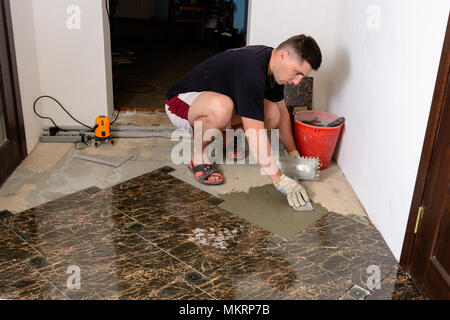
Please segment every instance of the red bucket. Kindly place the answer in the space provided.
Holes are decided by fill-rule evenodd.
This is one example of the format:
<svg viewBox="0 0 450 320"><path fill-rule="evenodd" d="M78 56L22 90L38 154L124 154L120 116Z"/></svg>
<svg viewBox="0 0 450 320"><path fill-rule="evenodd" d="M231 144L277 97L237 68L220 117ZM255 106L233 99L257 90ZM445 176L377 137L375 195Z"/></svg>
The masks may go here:
<svg viewBox="0 0 450 320"><path fill-rule="evenodd" d="M328 124L340 118L329 113L305 110L296 113L294 117L295 119L295 136L297 149L302 156L309 157L319 157L321 165L320 169L324 169L327 168L331 160L340 133L344 124L342 124L336 127L324 127Z"/></svg>

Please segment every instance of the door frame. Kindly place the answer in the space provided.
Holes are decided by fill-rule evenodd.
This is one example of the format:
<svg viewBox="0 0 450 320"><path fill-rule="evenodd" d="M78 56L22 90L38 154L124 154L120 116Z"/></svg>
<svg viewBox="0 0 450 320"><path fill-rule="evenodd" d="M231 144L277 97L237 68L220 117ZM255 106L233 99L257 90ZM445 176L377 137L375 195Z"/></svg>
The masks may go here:
<svg viewBox="0 0 450 320"><path fill-rule="evenodd" d="M449 16L439 67L434 94L431 107L418 171L407 226L400 260L399 264L409 273L411 264L416 237L415 230L419 209L422 205L431 166L431 162L440 120L444 103L445 93L448 81L450 81L449 75L450 65L450 14Z"/></svg>
<svg viewBox="0 0 450 320"><path fill-rule="evenodd" d="M14 115L8 115L9 117L13 116L17 126L16 131L18 139L17 141L19 150L20 159L23 160L27 155L26 137L25 130L21 99L17 63L14 43L13 26L12 22L10 0L0 0L0 5L2 10L5 30L6 43L5 43L8 55L7 57L9 66L8 70L3 70L3 72L9 73L8 82L3 84L6 87L12 88L12 100L14 107Z"/></svg>

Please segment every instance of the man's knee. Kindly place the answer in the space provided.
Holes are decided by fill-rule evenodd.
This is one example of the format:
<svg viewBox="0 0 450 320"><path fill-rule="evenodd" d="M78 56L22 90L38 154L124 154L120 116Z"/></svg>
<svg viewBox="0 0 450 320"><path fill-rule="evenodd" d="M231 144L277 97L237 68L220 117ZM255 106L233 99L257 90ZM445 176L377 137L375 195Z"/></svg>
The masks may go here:
<svg viewBox="0 0 450 320"><path fill-rule="evenodd" d="M219 128L224 128L230 123L233 116L234 104L232 99L225 95L216 95L211 101L211 109L210 111L214 120L216 124Z"/></svg>
<svg viewBox="0 0 450 320"><path fill-rule="evenodd" d="M280 117L280 112L278 106L273 102L271 102L267 100L265 100L264 107L265 121L264 119L265 128L268 129L276 129L279 127Z"/></svg>
<svg viewBox="0 0 450 320"><path fill-rule="evenodd" d="M212 127L219 129L225 128L230 122L233 115L234 105L233 100L229 97L225 95L213 92L205 92L196 99L191 106L191 108L200 109L200 111L192 117L207 117L211 123ZM197 119L190 119L190 121L194 121Z"/></svg>

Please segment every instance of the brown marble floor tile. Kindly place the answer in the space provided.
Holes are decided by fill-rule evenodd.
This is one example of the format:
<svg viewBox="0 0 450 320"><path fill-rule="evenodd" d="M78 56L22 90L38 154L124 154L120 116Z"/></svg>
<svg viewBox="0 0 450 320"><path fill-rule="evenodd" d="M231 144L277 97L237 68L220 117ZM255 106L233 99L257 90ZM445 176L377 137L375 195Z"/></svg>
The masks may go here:
<svg viewBox="0 0 450 320"><path fill-rule="evenodd" d="M81 246L94 240L99 239L134 221L122 213L110 206L110 199L100 192L93 195L83 194L83 203L58 200L56 203L49 203L23 212L4 219L3 222L42 254L48 258L71 251L72 247Z"/></svg>
<svg viewBox="0 0 450 320"><path fill-rule="evenodd" d="M38 273L25 263L22 263L1 271L0 280L0 299L17 300L67 300L68 298Z"/></svg>
<svg viewBox="0 0 450 320"><path fill-rule="evenodd" d="M174 281L179 276L187 272L190 268L152 245L137 235L126 230L122 230L106 236L102 239L93 241L69 254L59 256L49 259L45 265L38 268L39 272L53 283L63 292L72 299L148 299L159 289ZM68 278L72 275L67 273L68 268L73 265L79 267L81 279L79 289L70 289L67 285Z"/></svg>
<svg viewBox="0 0 450 320"><path fill-rule="evenodd" d="M8 268L18 264L30 258L38 253L22 239L0 222L0 279L4 279L1 273L4 270Z"/></svg>
<svg viewBox="0 0 450 320"><path fill-rule="evenodd" d="M338 214L330 213L299 234L278 246L271 241L272 234L218 207L217 198L168 174L168 168L162 168L104 190L90 188L15 215L0 214L0 271L8 270L0 279L0 292L10 297L38 299L50 299L67 296L72 299L273 299L347 299L346 292L354 283L365 288L368 276L366 268L370 265L379 265L386 291L372 292L372 298L388 293L394 280L391 272L397 263L378 232L373 226L359 223ZM78 266L81 273L81 289L68 289L67 282L72 273L67 273L69 266ZM394 296L407 295L400 290L395 290ZM187 276L189 272L197 273L201 277Z"/></svg>
<svg viewBox="0 0 450 320"><path fill-rule="evenodd" d="M116 185L101 192L107 194L112 200L112 205L125 214L148 227L154 229L154 225L161 225L168 219L172 217L176 217L187 222L197 223L198 220L218 220L218 214L222 217L228 217L233 218L232 214L223 210L219 212L216 210L217 206L215 202L217 198L168 174L163 170L157 170L129 181Z"/></svg>
<svg viewBox="0 0 450 320"><path fill-rule="evenodd" d="M287 258L272 250L264 250L251 256L238 258L220 268L198 285L202 289L218 299L230 299L293 300L321 300L338 299L351 285L351 281L343 279L302 258Z"/></svg>
<svg viewBox="0 0 450 320"><path fill-rule="evenodd" d="M396 267L380 284L380 289L373 289L370 295L368 295L364 300L425 300L426 298L422 295L420 293L415 286L412 280L406 273L406 272L399 267Z"/></svg>
<svg viewBox="0 0 450 320"><path fill-rule="evenodd" d="M368 277L372 274L367 274L367 270L370 265L376 265L380 268L381 279L391 272L397 263L378 231L374 227L361 224L338 214L331 213L320 219L312 226L292 238L277 250L284 253L288 257L293 257L297 258L302 257L310 261L344 279L350 280L355 284L360 286L366 289Z"/></svg>
<svg viewBox="0 0 450 320"><path fill-rule="evenodd" d="M146 228L138 232L142 236L170 254L176 257L202 273L207 274L224 264L242 255L249 255L265 241L271 235L268 232L239 219L208 216L199 218L197 222L187 220L174 216L165 219L161 219L150 228Z"/></svg>
<svg viewBox="0 0 450 320"><path fill-rule="evenodd" d="M214 300L214 298L209 295L198 288L194 286L189 285L186 281L182 280L176 280L176 281L162 288L154 293L149 299L156 300Z"/></svg>
<svg viewBox="0 0 450 320"><path fill-rule="evenodd" d="M146 210L150 211L161 210L168 210L172 209L177 210L186 208L191 208L198 202L211 198L211 195L168 174L157 170L149 173L126 182L121 183L104 191L112 194L112 203L115 207L123 212L132 216L136 210Z"/></svg>

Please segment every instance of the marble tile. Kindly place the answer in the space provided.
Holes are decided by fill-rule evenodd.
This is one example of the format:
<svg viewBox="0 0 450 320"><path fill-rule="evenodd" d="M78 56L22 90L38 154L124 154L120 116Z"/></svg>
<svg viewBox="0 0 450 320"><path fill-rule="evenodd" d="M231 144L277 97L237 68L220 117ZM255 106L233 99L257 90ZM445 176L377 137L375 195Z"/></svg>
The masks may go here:
<svg viewBox="0 0 450 320"><path fill-rule="evenodd" d="M155 218L171 213L189 210L193 208L200 203L207 204L207 200L213 198L213 196L175 178L167 174L161 173L152 173L139 177L140 181L126 182L112 187L104 191L111 193L112 201L113 206L130 216L135 217L144 214L148 212L158 214ZM214 204L208 203L211 207Z"/></svg>
<svg viewBox="0 0 450 320"><path fill-rule="evenodd" d="M137 235L126 230L122 230L106 236L102 239L93 241L68 254L63 254L48 260L46 264L37 270L53 283L63 292L72 299L120 299L124 300L131 299L149 299L156 291L170 283L189 270L190 268L152 245ZM75 278L76 272L70 269L71 265L79 269L80 285L77 289Z"/></svg>
<svg viewBox="0 0 450 320"><path fill-rule="evenodd" d="M425 300L426 298L419 292L415 286L413 281L406 273L402 268L396 267L380 284L380 289L373 289L370 295L365 298L365 300Z"/></svg>
<svg viewBox="0 0 450 320"><path fill-rule="evenodd" d="M186 281L180 280L176 280L176 281L160 289L153 294L149 299L154 300L214 300L214 298L198 288L194 286L189 285Z"/></svg>
<svg viewBox="0 0 450 320"><path fill-rule="evenodd" d="M139 234L170 254L176 257L200 272L204 274L208 274L222 265L242 255L249 255L264 242L264 240L270 237L270 233L239 219L229 218L223 218L218 215L206 215L197 219L186 219L175 216L172 216L155 222L151 227L138 231Z"/></svg>
<svg viewBox="0 0 450 320"><path fill-rule="evenodd" d="M275 235L218 207L221 200L168 174L173 169L165 167L103 190L93 187L61 198L15 215L4 212L0 213L0 298L31 299L191 299L199 300L218 299L349 299L348 291L354 284L365 288L368 276L367 269L370 264L380 266L382 280L382 290L373 290L367 299L398 298L414 298L404 274L393 271L397 263L374 226L362 224L338 214L330 213L287 241L274 241ZM72 285L79 270L80 288Z"/></svg>
<svg viewBox="0 0 450 320"><path fill-rule="evenodd" d="M379 267L382 278L391 272L397 263L378 231L374 227L361 224L336 213L331 213L320 219L313 225L291 239L278 250L290 257L302 257L328 271L342 278L351 280L355 284L367 289L367 280L371 274L368 271L368 266L375 265Z"/></svg>
<svg viewBox="0 0 450 320"><path fill-rule="evenodd" d="M0 272L5 269L13 266L25 261L26 260L37 254L37 252L22 239L0 222ZM3 275L0 274L0 279L3 279Z"/></svg>
<svg viewBox="0 0 450 320"><path fill-rule="evenodd" d="M22 263L1 271L0 282L0 299L17 300L66 300L69 298L60 291L25 263Z"/></svg>
<svg viewBox="0 0 450 320"><path fill-rule="evenodd" d="M238 299L285 300L312 300L323 300L336 299L344 294L351 285L351 281L343 279L300 257L298 258L286 257L272 250L265 250L251 256L247 256L236 259L217 270L205 280L199 287L218 299Z"/></svg>
<svg viewBox="0 0 450 320"><path fill-rule="evenodd" d="M21 237L42 254L48 258L71 251L73 247L80 246L102 237L115 231L134 221L117 210L110 205L111 200L104 194L100 192L93 195L81 192L75 197L71 195L70 200L66 199L60 199L3 219L3 223L13 230Z"/></svg>

